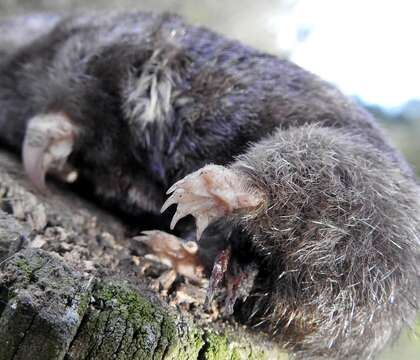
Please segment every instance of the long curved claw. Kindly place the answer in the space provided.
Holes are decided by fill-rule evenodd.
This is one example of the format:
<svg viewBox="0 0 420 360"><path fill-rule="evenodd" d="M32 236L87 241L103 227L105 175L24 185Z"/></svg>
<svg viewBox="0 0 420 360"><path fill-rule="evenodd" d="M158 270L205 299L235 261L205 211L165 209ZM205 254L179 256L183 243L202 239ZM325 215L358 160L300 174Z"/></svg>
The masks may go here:
<svg viewBox="0 0 420 360"><path fill-rule="evenodd" d="M38 146L28 145L25 140L23 148L23 160L25 171L31 181L36 188L40 191L44 193L46 192L45 177L44 160L43 158L45 150L45 145L40 145Z"/></svg>
<svg viewBox="0 0 420 360"><path fill-rule="evenodd" d="M40 115L36 116L29 120L23 145L22 155L25 171L33 184L40 191L46 193L45 176L50 170L57 174L64 172L63 179L72 182L77 177L77 173L66 165L66 160L72 151L76 134L76 129L67 116L62 113Z"/></svg>

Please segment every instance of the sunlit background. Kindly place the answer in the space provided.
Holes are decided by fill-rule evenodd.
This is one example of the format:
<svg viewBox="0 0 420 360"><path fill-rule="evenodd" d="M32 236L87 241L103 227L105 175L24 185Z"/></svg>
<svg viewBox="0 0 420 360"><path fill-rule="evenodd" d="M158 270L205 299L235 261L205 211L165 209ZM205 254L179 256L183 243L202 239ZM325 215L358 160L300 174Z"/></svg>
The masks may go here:
<svg viewBox="0 0 420 360"><path fill-rule="evenodd" d="M392 139L420 174L420 49L418 45L420 36L420 1L413 0L205 0L6 0L0 0L0 18L37 11L61 12L95 10L108 11L130 9L138 9L150 11L167 11L182 14L191 22L205 26L250 45L277 55L290 58L294 62L333 83L373 113L387 130ZM381 360L402 359L409 360L420 359L420 341L405 335L396 345L383 356Z"/></svg>

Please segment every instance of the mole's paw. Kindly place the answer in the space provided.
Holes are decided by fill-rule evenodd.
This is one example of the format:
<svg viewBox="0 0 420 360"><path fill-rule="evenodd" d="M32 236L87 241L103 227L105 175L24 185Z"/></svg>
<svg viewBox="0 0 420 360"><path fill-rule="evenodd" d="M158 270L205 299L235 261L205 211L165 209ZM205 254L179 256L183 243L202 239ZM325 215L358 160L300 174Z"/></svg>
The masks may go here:
<svg viewBox="0 0 420 360"><path fill-rule="evenodd" d="M70 168L65 162L72 151L76 135L76 128L65 114L61 113L55 113L53 114L45 114L36 116L31 119L28 124L23 145L23 161L25 170L30 179L38 190L45 192L46 188L45 183L45 177L48 171L68 182L72 182L76 180L77 176L77 172Z"/></svg>
<svg viewBox="0 0 420 360"><path fill-rule="evenodd" d="M170 267L175 270L177 274L184 276L193 282L200 283L203 277L203 268L198 257L198 245L194 242L185 242L181 239L175 236L161 231L155 230L153 231L144 231L140 236L134 237L135 240L140 241L150 249L152 253L153 259L158 261Z"/></svg>
<svg viewBox="0 0 420 360"><path fill-rule="evenodd" d="M178 220L190 214L196 218L197 232L197 240L199 240L203 232L210 223L238 209L252 209L257 207L263 200L262 194L247 187L245 182L240 175L229 169L222 166L214 165L208 165L187 176L173 185L168 191L167 194L173 193L164 204L161 211L164 211L173 204L178 204L177 210L171 222L171 228L174 228Z"/></svg>

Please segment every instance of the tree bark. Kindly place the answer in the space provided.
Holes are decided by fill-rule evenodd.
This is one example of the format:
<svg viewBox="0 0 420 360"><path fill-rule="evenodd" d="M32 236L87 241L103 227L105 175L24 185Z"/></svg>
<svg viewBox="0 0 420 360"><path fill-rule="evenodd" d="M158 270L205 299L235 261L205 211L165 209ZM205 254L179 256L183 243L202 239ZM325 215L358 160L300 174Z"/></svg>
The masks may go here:
<svg viewBox="0 0 420 360"><path fill-rule="evenodd" d="M21 165L13 156L0 152L0 246L0 360L39 359L201 359L287 359L286 354L280 348L263 337L254 335L241 327L220 322L209 323L168 304L150 288L151 282L144 273L130 273L129 269L135 268L124 224L116 218L66 190L64 185L51 186L52 194L42 196L33 191L21 170ZM139 255L136 261L141 264L144 259Z"/></svg>

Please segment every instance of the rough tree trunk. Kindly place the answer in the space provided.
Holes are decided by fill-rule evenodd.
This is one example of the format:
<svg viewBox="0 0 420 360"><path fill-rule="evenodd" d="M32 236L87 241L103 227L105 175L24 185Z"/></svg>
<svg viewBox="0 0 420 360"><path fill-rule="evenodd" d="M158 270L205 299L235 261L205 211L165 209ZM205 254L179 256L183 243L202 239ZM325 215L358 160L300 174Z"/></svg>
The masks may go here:
<svg viewBox="0 0 420 360"><path fill-rule="evenodd" d="M148 267L147 262L140 253L133 257L133 247L126 235L127 230L119 220L60 187L52 186L52 195L42 196L33 191L22 173L20 164L13 156L0 152L0 360L37 359L218 359L287 359L286 355L275 345L263 338L252 335L241 327L215 321L208 317L194 317L177 307L169 305L164 301L162 294L152 290L158 281Z"/></svg>

